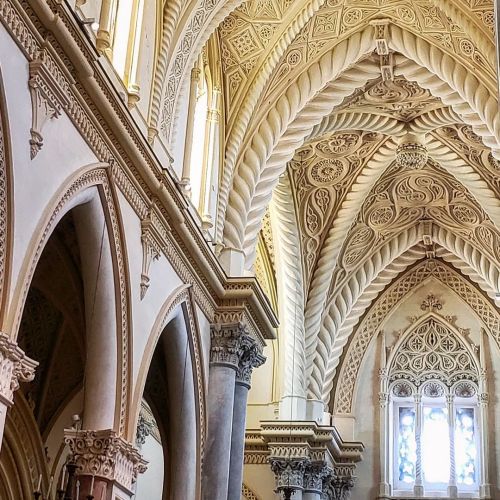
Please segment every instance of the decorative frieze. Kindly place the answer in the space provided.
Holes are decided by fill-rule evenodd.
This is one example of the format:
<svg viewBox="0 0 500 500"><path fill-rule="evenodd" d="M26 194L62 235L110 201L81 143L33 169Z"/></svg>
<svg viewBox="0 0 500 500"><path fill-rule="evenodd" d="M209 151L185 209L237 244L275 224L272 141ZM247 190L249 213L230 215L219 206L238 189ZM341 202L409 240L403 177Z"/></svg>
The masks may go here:
<svg viewBox="0 0 500 500"><path fill-rule="evenodd" d="M65 442L69 447L74 460L79 468L79 473L83 475L92 475L115 482L130 492L138 474L145 472L147 463L142 457L135 447L121 437L113 430L103 430L97 431L72 429L65 431Z"/></svg>
<svg viewBox="0 0 500 500"><path fill-rule="evenodd" d="M38 51L34 60L29 63L29 79L28 84L30 92L32 104L32 125L30 131L31 136L30 143L30 151L31 159L35 159L34 158L43 146L43 139L42 132L44 125L48 119L56 118L60 116L62 108L68 105L69 99L65 90L59 84L53 73L47 64L49 60L47 50L43 48Z"/></svg>
<svg viewBox="0 0 500 500"><path fill-rule="evenodd" d="M0 402L8 406L12 405L14 392L18 389L21 382L29 382L33 380L35 375L35 370L39 363L26 356L16 343L11 340L8 335L0 332Z"/></svg>

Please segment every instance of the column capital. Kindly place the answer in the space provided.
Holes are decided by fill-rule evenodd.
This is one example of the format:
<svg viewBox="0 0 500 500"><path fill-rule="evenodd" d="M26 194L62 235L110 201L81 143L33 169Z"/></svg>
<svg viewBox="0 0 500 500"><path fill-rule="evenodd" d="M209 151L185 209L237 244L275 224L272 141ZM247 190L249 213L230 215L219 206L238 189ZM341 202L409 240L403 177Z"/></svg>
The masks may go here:
<svg viewBox="0 0 500 500"><path fill-rule="evenodd" d="M98 430L100 431L67 429L64 433L65 437L64 441L69 447L74 460L79 468L80 474L87 475L93 475L116 483L131 493L133 484L136 480L138 474L145 472L147 463L135 447L112 430Z"/></svg>
<svg viewBox="0 0 500 500"><path fill-rule="evenodd" d="M306 468L309 463L309 459L305 457L287 459L283 458L271 457L269 461L272 470L275 475L276 480L277 490L279 492L286 488L294 490L303 490L304 484L304 476Z"/></svg>
<svg viewBox="0 0 500 500"><path fill-rule="evenodd" d="M10 338L7 334L0 332L0 401L6 405L11 406L13 402L13 394L19 388L20 382L29 382L33 380L35 375L35 370L38 365L38 363L25 355L24 351L14 342Z"/></svg>
<svg viewBox="0 0 500 500"><path fill-rule="evenodd" d="M253 368L259 366L265 361L265 357L261 353L262 347L249 333L245 323L238 321L233 322L211 324L211 331L210 363L229 366L237 371L242 381L249 383L249 379Z"/></svg>
<svg viewBox="0 0 500 500"><path fill-rule="evenodd" d="M262 355L261 348L257 342L249 335L245 334L242 338L242 351L238 366L236 377L236 382L246 386L250 388L253 369L259 367L265 362L266 358Z"/></svg>
<svg viewBox="0 0 500 500"><path fill-rule="evenodd" d="M334 471L323 461L319 462L314 462L307 465L305 470L304 479L304 491L317 493L321 494L323 491L324 482L326 478L330 478Z"/></svg>

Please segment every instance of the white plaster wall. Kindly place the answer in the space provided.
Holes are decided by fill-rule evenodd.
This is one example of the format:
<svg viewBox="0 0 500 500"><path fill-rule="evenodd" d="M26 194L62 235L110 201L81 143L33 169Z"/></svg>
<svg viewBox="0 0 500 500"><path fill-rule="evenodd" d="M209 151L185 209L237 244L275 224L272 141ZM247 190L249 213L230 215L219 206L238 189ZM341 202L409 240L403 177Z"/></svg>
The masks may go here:
<svg viewBox="0 0 500 500"><path fill-rule="evenodd" d="M274 491L276 487L274 475L271 470L268 464L261 464L257 465L249 464L244 466L243 477L243 483L248 486L257 497L262 500L277 500L281 498Z"/></svg>
<svg viewBox="0 0 500 500"><path fill-rule="evenodd" d="M144 459L148 461L148 467L145 473L139 476L136 485L136 489L135 500L158 500L162 498L163 483L164 475L164 459L162 445L151 435L149 435L142 446L141 453Z"/></svg>
<svg viewBox="0 0 500 500"><path fill-rule="evenodd" d="M30 130L32 123L31 99L28 87L28 62L3 26L0 26L0 66L2 74L8 115L9 119L12 157L14 214L14 244L12 255L10 300L12 300L13 291L20 278L21 267L38 225L48 214L55 196L74 174L83 167L95 163L97 159L64 112L59 118L47 121L43 129L43 147L34 160L30 160Z"/></svg>

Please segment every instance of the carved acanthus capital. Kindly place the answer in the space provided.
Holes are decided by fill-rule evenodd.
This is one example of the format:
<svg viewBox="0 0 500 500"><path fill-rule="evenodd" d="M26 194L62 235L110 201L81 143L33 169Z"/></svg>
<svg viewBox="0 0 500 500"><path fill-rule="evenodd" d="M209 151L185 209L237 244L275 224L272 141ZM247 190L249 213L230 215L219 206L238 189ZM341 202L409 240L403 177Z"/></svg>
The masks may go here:
<svg viewBox="0 0 500 500"><path fill-rule="evenodd" d="M327 466L324 462L313 462L307 466L305 471L304 478L304 490L311 492L322 493L325 479L330 478L333 472L331 468Z"/></svg>
<svg viewBox="0 0 500 500"><path fill-rule="evenodd" d="M11 340L6 334L0 332L0 401L9 406L13 404L13 394L19 388L20 382L29 382L33 380L35 375L35 370L39 363L24 355L26 354L21 350L16 343Z"/></svg>
<svg viewBox="0 0 500 500"><path fill-rule="evenodd" d="M248 335L244 335L242 338L242 351L238 366L236 378L239 383L246 385L250 388L251 380L251 376L254 368L260 366L265 362L266 358L262 355L260 346L253 338Z"/></svg>
<svg viewBox="0 0 500 500"><path fill-rule="evenodd" d="M136 444L140 449L144 443L145 443L146 439L152 432L154 424L150 418L141 410L138 421L136 433Z"/></svg>
<svg viewBox="0 0 500 500"><path fill-rule="evenodd" d="M134 446L119 436L112 430L102 430L98 431L69 429L65 431L65 442L69 447L74 460L79 468L81 475L92 475L115 482L125 489L132 491L132 486L136 479L138 474L145 472L147 463Z"/></svg>
<svg viewBox="0 0 500 500"><path fill-rule="evenodd" d="M351 491L354 486L354 478L349 476L339 476L335 475L331 482L332 490L334 495L332 500L348 500L350 496Z"/></svg>
<svg viewBox="0 0 500 500"><path fill-rule="evenodd" d="M276 481L277 491L280 492L285 488L289 488L293 490L303 490L304 484L304 476L306 468L309 463L309 459L305 458L297 458L291 459L271 457L269 461L272 470L275 475Z"/></svg>
<svg viewBox="0 0 500 500"><path fill-rule="evenodd" d="M30 92L32 104L32 120L30 146L30 150L31 160L35 157L42 147L43 143L42 129L47 120L53 118L57 118L61 113L61 109L70 103L67 90L60 85L60 70L55 67L51 58L48 57L48 53L46 49L39 50L35 59L29 63L29 79L28 84Z"/></svg>
<svg viewBox="0 0 500 500"><path fill-rule="evenodd" d="M248 336L246 328L243 323L238 322L234 323L218 324L211 325L211 337L210 360L212 364L220 364L229 366L237 370L239 366L240 360L245 350L245 340Z"/></svg>

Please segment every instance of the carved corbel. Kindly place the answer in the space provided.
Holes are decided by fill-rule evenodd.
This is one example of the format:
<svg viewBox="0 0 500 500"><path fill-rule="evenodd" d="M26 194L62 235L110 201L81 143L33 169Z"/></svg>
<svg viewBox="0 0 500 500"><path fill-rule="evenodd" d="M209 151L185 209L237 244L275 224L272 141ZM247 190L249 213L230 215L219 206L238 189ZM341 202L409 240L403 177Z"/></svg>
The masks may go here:
<svg viewBox="0 0 500 500"><path fill-rule="evenodd" d="M47 120L59 117L61 113L61 109L69 104L69 99L64 90L59 84L56 78L56 73L51 66L46 48L39 50L35 59L29 63L29 79L28 84L30 92L32 105L32 125L30 131L31 136L30 141L30 155L33 160L43 145L43 140L42 131Z"/></svg>
<svg viewBox="0 0 500 500"><path fill-rule="evenodd" d="M151 262L154 260L158 260L161 254L163 246L166 241L166 232L170 229L163 224L155 213L155 205L153 204L150 209L146 218L141 221L141 239L143 254L141 275L140 288L140 296L142 301L149 287L150 281L149 275Z"/></svg>
<svg viewBox="0 0 500 500"><path fill-rule="evenodd" d="M0 332L0 402L7 406L13 405L13 396L15 391L19 388L20 382L29 382L33 380L35 375L35 370L39 363L24 355L26 354L5 334Z"/></svg>

